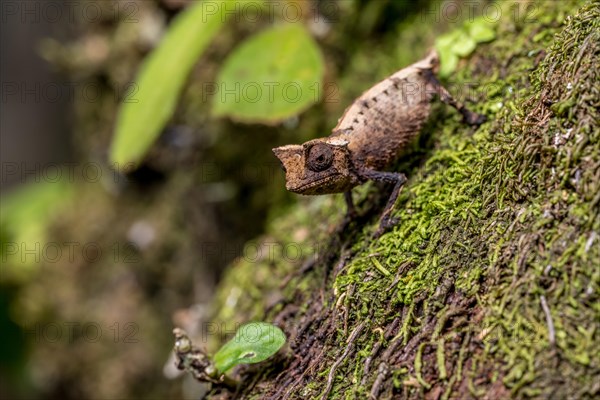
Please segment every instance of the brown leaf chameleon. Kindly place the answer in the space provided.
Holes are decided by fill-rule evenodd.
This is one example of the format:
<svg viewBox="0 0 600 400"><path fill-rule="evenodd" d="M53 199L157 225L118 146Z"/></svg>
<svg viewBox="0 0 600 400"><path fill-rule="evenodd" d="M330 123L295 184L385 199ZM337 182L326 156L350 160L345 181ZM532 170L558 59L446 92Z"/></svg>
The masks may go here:
<svg viewBox="0 0 600 400"><path fill-rule="evenodd" d="M275 148L273 152L280 160L286 175L286 187L289 191L306 195L318 195L344 192L349 215L354 214L351 189L369 180L393 183L394 187L381 217L376 236L394 224L390 215L401 188L407 179L403 173L382 171L396 160L398 154L412 138L417 135L429 116L432 102L437 93L442 101L455 107L463 116L463 120L469 125L478 125L485 121L485 117L470 111L454 99L434 76L440 62L437 55L433 50L427 57L395 73L366 91L348 107L329 136L308 141L301 145L288 145Z"/></svg>

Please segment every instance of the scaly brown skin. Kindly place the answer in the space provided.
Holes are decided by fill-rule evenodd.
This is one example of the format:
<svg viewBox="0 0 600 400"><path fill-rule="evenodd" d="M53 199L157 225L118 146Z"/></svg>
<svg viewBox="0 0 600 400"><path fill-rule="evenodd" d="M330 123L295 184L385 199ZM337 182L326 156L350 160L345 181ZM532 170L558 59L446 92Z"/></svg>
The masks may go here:
<svg viewBox="0 0 600 400"><path fill-rule="evenodd" d="M462 114L465 122L471 125L478 125L485 121L485 117L470 111L453 99L434 76L439 64L437 54L432 51L427 57L397 72L366 91L348 107L329 137L315 139L300 145L286 145L272 150L279 159L286 174L286 190L305 195L317 195L337 193L345 193L349 214L354 214L351 189L370 180L394 183L394 189L382 214L376 237L394 224L390 215L401 188L406 181L404 173L382 171L396 160L398 154L419 132L429 116L432 102L437 94L443 102L453 106Z"/></svg>

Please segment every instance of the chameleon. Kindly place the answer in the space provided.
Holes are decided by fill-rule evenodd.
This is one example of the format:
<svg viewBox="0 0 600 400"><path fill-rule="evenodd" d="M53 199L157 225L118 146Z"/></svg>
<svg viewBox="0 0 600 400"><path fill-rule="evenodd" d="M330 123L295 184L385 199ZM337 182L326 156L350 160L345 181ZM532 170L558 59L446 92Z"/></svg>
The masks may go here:
<svg viewBox="0 0 600 400"><path fill-rule="evenodd" d="M462 104L454 99L438 80L435 75L439 67L439 58L434 49L423 59L398 71L366 91L347 108L329 136L310 140L300 145L294 144L274 148L273 152L280 161L285 174L286 190L303 195L319 195L344 193L349 217L356 215L351 192L352 188L370 181L386 182L394 186L382 213L376 235L380 235L396 223L391 214L400 191L407 179L404 173L384 171L397 160L399 154L419 132L429 116L433 100L438 96L443 102L456 108L462 115L464 122L470 125L479 125L485 121L485 116L470 111Z"/></svg>

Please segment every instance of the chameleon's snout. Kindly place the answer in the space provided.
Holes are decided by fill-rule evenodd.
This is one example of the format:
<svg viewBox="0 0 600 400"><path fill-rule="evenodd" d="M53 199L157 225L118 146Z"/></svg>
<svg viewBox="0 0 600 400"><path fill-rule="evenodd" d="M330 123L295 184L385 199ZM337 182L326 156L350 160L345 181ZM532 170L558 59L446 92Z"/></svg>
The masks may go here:
<svg viewBox="0 0 600 400"><path fill-rule="evenodd" d="M281 166L286 176L286 189L293 192L301 185L302 178L301 174L303 170L303 164L302 145L286 145L288 146L283 146L272 149L272 150L276 157L280 160Z"/></svg>

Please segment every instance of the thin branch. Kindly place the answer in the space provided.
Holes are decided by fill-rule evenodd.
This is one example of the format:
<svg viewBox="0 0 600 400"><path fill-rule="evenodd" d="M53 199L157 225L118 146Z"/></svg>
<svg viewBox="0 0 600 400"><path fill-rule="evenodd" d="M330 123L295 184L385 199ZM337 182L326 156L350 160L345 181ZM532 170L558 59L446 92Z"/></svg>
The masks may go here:
<svg viewBox="0 0 600 400"><path fill-rule="evenodd" d="M361 332L365 325L365 320L360 325L356 327L348 339L348 343L344 352L336 361L332 366L329 373L327 384L326 388L321 397L321 400L325 400L328 396L332 388L335 375L337 369L350 352L355 340Z"/></svg>
<svg viewBox="0 0 600 400"><path fill-rule="evenodd" d="M554 325L546 299L544 295L540 295L540 302L543 310L545 314L546 320L547 325L549 333L549 340L551 345L555 345L555 330Z"/></svg>

